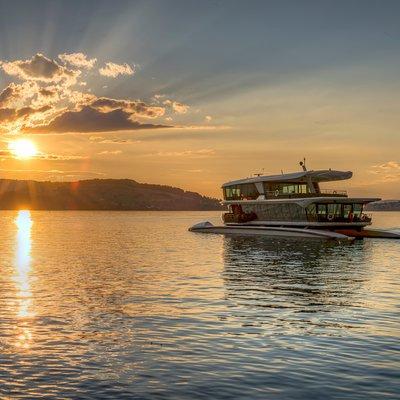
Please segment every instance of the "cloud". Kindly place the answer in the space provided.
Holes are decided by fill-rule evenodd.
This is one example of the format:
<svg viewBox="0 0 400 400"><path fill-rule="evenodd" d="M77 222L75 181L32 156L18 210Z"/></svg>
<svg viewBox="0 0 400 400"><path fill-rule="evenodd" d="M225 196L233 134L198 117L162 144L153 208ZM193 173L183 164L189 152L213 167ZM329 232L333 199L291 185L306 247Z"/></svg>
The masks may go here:
<svg viewBox="0 0 400 400"><path fill-rule="evenodd" d="M156 94L152 97L157 101L158 101L166 96L165 94Z"/></svg>
<svg viewBox="0 0 400 400"><path fill-rule="evenodd" d="M399 181L400 179L400 162L393 161L389 161L385 163L372 166L370 172L372 173L380 176L380 180L382 180L386 182L392 182Z"/></svg>
<svg viewBox="0 0 400 400"><path fill-rule="evenodd" d="M52 60L39 53L38 53L30 59L26 60L19 60L8 62L2 62L1 66L5 73L9 75L16 76L21 79L26 80L33 80L47 82L59 82L63 80L72 84L76 82L76 78L80 75L80 71L73 71L59 64L54 60Z"/></svg>
<svg viewBox="0 0 400 400"><path fill-rule="evenodd" d="M76 107L82 105L88 105L92 102L98 98L94 95L90 93L77 91L76 90L72 90L68 92L68 98L70 102L71 103Z"/></svg>
<svg viewBox="0 0 400 400"><path fill-rule="evenodd" d="M39 89L39 93L43 96L46 97L52 97L56 95L57 93L57 91L53 88L43 88Z"/></svg>
<svg viewBox="0 0 400 400"><path fill-rule="evenodd" d="M172 107L175 112L179 114L184 114L188 112L189 106L182 103L180 103L175 101L172 103Z"/></svg>
<svg viewBox="0 0 400 400"><path fill-rule="evenodd" d="M103 144L134 144L142 142L139 140L124 139L116 137L110 138L106 138L102 136L90 136L89 139L92 142Z"/></svg>
<svg viewBox="0 0 400 400"><path fill-rule="evenodd" d="M82 86L82 72L87 69L93 68L96 62L96 58L90 58L82 52L76 53L62 53L57 60L51 59L40 53L26 60L19 59L12 61L0 61L0 70L14 78L15 82L12 82L0 92L0 132L17 134L23 132L42 133L107 132L123 130L133 130L166 127L171 128L167 121L172 121L171 112L182 114L188 112L189 106L179 102L165 99L165 95L155 95L149 103L138 99L98 97L91 92L91 88ZM119 64L108 62L100 70L103 75L115 77L126 74L131 75L135 72L133 67L126 64ZM154 119L166 117L164 124L160 123L147 124L143 119ZM16 82L19 78L23 82Z"/></svg>
<svg viewBox="0 0 400 400"><path fill-rule="evenodd" d="M37 91L38 87L36 83L32 82L25 82L21 84L17 84L12 81L0 94L0 107L14 107L18 105L22 105L25 101L33 97Z"/></svg>
<svg viewBox="0 0 400 400"><path fill-rule="evenodd" d="M80 177L80 178L84 177L101 176L105 176L106 174L102 172L89 171L75 170L66 170L66 171L54 169L50 170L34 169L10 169L0 169L0 171L11 173L21 173L25 175L28 172L32 173L45 174L50 178L61 177Z"/></svg>
<svg viewBox="0 0 400 400"><path fill-rule="evenodd" d="M175 129L186 130L208 130L206 131L213 130L227 130L232 128L232 126L226 125L177 125L172 127Z"/></svg>
<svg viewBox="0 0 400 400"><path fill-rule="evenodd" d="M87 156L75 155L67 155L53 154L39 153L32 157L32 158L36 159L52 161L61 161L80 160L89 158ZM8 149L0 149L0 157L9 158L13 158L18 159L18 158L13 152Z"/></svg>
<svg viewBox="0 0 400 400"><path fill-rule="evenodd" d="M170 100L166 100L162 103L172 108L175 113L180 114L186 114L190 107L188 105L174 101Z"/></svg>
<svg viewBox="0 0 400 400"><path fill-rule="evenodd" d="M122 64L118 64L111 62L107 62L104 67L100 68L99 71L100 74L107 77L111 77L115 78L119 75L133 75L135 71L134 70L131 66L126 63Z"/></svg>
<svg viewBox="0 0 400 400"><path fill-rule="evenodd" d="M130 100L120 100L102 97L101 98L97 98L91 102L90 101L90 106L104 112L120 109L126 112L134 114L138 117L156 118L164 115L165 109L162 107L150 105L138 100L134 101Z"/></svg>
<svg viewBox="0 0 400 400"><path fill-rule="evenodd" d="M98 153L100 155L117 155L122 153L122 151L120 150L108 151L110 150L106 150Z"/></svg>
<svg viewBox="0 0 400 400"><path fill-rule="evenodd" d="M0 94L0 106L6 106L8 105L10 101L14 100L19 95L15 88L13 87L15 86L14 84L10 84L8 87L3 90Z"/></svg>
<svg viewBox="0 0 400 400"><path fill-rule="evenodd" d="M103 132L123 130L151 129L165 127L164 125L148 124L143 124L137 121L131 119L132 114L119 109L108 112L102 112L90 106L84 106L80 111L65 111L47 124L24 128L26 132L37 133L66 133L77 132L81 133L94 132Z"/></svg>
<svg viewBox="0 0 400 400"><path fill-rule="evenodd" d="M400 170L400 163L395 161L389 161L387 162L379 165L375 165L371 167L375 169L375 171L379 171Z"/></svg>
<svg viewBox="0 0 400 400"><path fill-rule="evenodd" d="M34 157L37 158L52 161L64 161L77 160L88 159L88 157L87 156L75 155L67 155L53 154L49 154L41 153Z"/></svg>
<svg viewBox="0 0 400 400"><path fill-rule="evenodd" d="M35 108L28 106L17 109L11 108L0 108L0 123L9 122L14 122L21 119L27 119L32 115L36 113L43 113L47 111L52 107L48 106L44 106L39 108Z"/></svg>
<svg viewBox="0 0 400 400"><path fill-rule="evenodd" d="M58 58L65 63L79 68L92 69L97 60L96 58L88 59L87 55L83 54L85 53L77 52L79 53L69 53L71 54L64 53L59 55Z"/></svg>
<svg viewBox="0 0 400 400"><path fill-rule="evenodd" d="M168 152L159 152L151 155L154 155L164 157L191 157L200 158L209 157L215 155L215 150L213 149L202 149L198 150L191 150Z"/></svg>

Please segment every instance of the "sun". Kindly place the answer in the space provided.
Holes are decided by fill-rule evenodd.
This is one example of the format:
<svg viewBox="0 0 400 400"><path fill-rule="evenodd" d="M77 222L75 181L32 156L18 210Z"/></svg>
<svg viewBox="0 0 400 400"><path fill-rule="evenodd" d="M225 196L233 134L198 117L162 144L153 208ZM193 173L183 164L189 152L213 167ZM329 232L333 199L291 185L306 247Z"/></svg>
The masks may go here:
<svg viewBox="0 0 400 400"><path fill-rule="evenodd" d="M28 159L34 157L38 152L35 144L31 141L27 139L16 139L18 140L11 141L8 145L8 147L11 152L16 158L21 159Z"/></svg>

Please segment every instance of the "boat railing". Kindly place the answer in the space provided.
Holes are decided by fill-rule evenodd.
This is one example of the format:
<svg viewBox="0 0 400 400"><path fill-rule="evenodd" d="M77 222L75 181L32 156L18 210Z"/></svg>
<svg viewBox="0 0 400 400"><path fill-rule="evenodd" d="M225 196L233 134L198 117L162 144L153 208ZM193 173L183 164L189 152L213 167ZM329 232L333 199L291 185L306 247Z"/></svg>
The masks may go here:
<svg viewBox="0 0 400 400"><path fill-rule="evenodd" d="M372 215L363 213L356 215L347 215L349 216L330 214L320 214L316 215L308 214L307 219L311 222L327 222L336 223L340 222L351 223L371 223L372 219Z"/></svg>
<svg viewBox="0 0 400 400"><path fill-rule="evenodd" d="M332 195L347 196L347 192L346 190L328 189L320 189L320 193L326 195Z"/></svg>
<svg viewBox="0 0 400 400"><path fill-rule="evenodd" d="M265 194L268 199L274 198L298 198L321 197L347 197L347 191L343 190L329 189L323 189L316 193L284 193L278 190L274 191L267 191Z"/></svg>
<svg viewBox="0 0 400 400"><path fill-rule="evenodd" d="M364 213L364 211L361 215L361 219L365 220L366 221L371 222L372 220L372 214L370 213Z"/></svg>

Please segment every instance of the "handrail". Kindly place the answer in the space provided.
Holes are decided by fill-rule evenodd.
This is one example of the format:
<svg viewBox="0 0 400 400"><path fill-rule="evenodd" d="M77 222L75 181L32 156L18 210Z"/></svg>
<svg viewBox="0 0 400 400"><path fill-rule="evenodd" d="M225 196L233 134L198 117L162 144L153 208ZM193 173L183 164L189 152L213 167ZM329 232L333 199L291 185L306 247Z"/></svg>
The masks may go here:
<svg viewBox="0 0 400 400"><path fill-rule="evenodd" d="M272 191L267 191L263 194L268 198L294 198L327 196L336 197L334 196L342 197L347 197L347 190L325 189L320 190L318 193L283 193L277 189L278 190ZM240 200L255 200L258 198L258 194L253 196L233 196L231 199L225 199L231 201Z"/></svg>
<svg viewBox="0 0 400 400"><path fill-rule="evenodd" d="M347 191L346 190L328 189L320 189L320 193L323 194L334 194L343 195L347 195Z"/></svg>
<svg viewBox="0 0 400 400"><path fill-rule="evenodd" d="M268 198L279 197L286 197L290 198L295 197L318 197L319 195L342 196L347 196L347 191L345 190L327 189L323 189L316 193L309 193L311 192L303 193L283 193L278 190L274 191L269 191L265 192L265 194Z"/></svg>

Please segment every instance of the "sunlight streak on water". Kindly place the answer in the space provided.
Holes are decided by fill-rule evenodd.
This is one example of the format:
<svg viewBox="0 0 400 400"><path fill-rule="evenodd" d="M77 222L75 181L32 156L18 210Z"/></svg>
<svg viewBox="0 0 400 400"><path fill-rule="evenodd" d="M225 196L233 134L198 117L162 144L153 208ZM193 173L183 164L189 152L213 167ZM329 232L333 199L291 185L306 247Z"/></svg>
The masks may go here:
<svg viewBox="0 0 400 400"><path fill-rule="evenodd" d="M32 336L29 326L29 319L35 315L30 310L32 302L32 295L30 285L31 251L31 228L33 223L31 219L30 211L26 210L20 210L15 220L15 223L17 227L17 244L15 262L15 280L17 287L18 293L16 297L18 302L18 316L20 320L17 331L17 337L16 346L22 348L29 348Z"/></svg>

